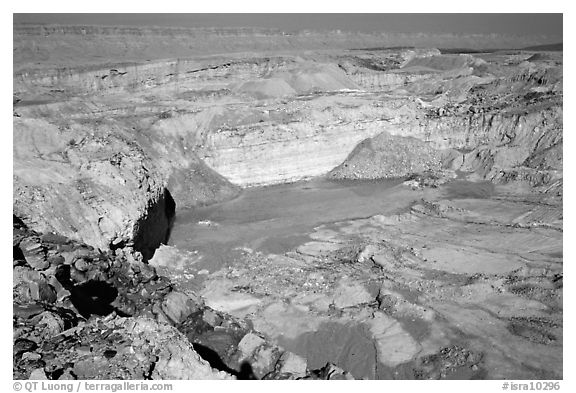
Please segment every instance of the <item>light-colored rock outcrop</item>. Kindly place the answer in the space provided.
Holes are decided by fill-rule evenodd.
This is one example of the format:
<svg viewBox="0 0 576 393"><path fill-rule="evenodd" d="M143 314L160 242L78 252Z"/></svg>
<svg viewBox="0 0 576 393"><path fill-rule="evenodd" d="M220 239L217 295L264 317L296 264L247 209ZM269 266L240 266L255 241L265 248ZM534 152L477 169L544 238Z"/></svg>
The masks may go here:
<svg viewBox="0 0 576 393"><path fill-rule="evenodd" d="M142 319L137 319L125 323L126 334L130 336L134 336L133 341L139 341L146 342L154 348L158 349L158 359L156 363L152 374L152 378L157 379L182 379L186 380L197 379L232 379L232 377L224 372L212 369L209 364L196 353L191 344L182 333L170 326L160 324L152 320Z"/></svg>

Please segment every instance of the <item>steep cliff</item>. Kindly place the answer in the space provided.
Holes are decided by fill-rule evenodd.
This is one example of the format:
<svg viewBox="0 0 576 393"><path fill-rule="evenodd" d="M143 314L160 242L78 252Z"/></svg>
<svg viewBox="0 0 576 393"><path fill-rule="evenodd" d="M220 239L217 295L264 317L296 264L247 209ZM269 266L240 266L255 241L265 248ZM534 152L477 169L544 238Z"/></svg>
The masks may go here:
<svg viewBox="0 0 576 393"><path fill-rule="evenodd" d="M139 146L124 137L112 127L81 128L63 129L46 120L38 119L15 118L13 131L14 145L14 213L35 228L47 232L52 231L77 240L82 240L101 249L107 249L116 245L131 243L148 216L157 216L157 225L146 229L155 232L148 247L156 247L166 235L174 210L166 207L164 184L161 177L152 161L146 157Z"/></svg>

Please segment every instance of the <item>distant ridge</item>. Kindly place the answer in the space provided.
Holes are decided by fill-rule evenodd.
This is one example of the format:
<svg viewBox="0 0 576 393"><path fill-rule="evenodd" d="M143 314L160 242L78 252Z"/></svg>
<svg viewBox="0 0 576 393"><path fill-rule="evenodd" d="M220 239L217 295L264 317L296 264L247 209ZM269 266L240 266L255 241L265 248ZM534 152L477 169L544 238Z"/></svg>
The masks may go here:
<svg viewBox="0 0 576 393"><path fill-rule="evenodd" d="M560 43L548 44L532 46L522 48L523 50L538 51L563 51L563 44L562 42Z"/></svg>
<svg viewBox="0 0 576 393"><path fill-rule="evenodd" d="M490 48L484 49L461 48L439 48L440 52L443 54L474 54L487 53L491 53L503 50L504 49L499 49L495 48L491 49Z"/></svg>
<svg viewBox="0 0 576 393"><path fill-rule="evenodd" d="M15 24L13 28L13 63L15 72L46 68L70 68L109 63L138 63L164 59L185 58L212 55L229 55L233 53L257 53L288 52L308 50L347 50L357 48L374 48L371 50L384 50L392 48L463 48L469 53L482 52L497 45L506 48L520 48L561 41L561 37L501 34L467 34L445 33L438 34L408 33L321 31L304 30L288 33L276 29L258 28L191 28L133 26L55 25Z"/></svg>

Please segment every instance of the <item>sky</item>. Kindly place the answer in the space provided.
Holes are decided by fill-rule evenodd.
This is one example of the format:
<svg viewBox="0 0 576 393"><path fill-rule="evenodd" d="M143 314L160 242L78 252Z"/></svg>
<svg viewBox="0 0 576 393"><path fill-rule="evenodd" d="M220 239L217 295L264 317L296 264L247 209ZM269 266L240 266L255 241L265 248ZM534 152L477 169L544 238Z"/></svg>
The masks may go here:
<svg viewBox="0 0 576 393"><path fill-rule="evenodd" d="M493 33L562 36L563 22L563 14L405 14L376 13L366 14L193 14L61 14L14 14L13 23L81 24L191 27L253 27L276 28L289 32L302 29L360 31L366 32L377 31L410 33L411 32L436 33Z"/></svg>

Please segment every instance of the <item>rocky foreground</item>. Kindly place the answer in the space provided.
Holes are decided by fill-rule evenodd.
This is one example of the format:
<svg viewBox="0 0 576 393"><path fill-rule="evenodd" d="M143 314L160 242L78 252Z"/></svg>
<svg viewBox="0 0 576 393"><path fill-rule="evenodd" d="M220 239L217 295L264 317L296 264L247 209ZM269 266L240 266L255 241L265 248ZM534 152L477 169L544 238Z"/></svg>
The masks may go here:
<svg viewBox="0 0 576 393"><path fill-rule="evenodd" d="M245 43L245 30L196 46L184 46L179 32L56 27L15 29L14 120L14 268L14 377L40 379L144 379L417 378L562 379L563 86L562 53L513 50L466 54L446 49L373 46L374 37L337 37L333 43L318 37L288 37L263 32L246 48L227 55L226 37ZM404 212L324 224L307 234L311 239L280 255L243 248L240 256L192 286L187 278L196 261L184 251L165 246L178 211L232 199L244 188L304 180L320 176L336 180L404 178L399 195L414 201ZM441 38L453 47L467 41ZM196 32L192 43L203 42L205 35ZM132 44L140 51L121 51ZM53 42L69 43L54 49Z"/></svg>
<svg viewBox="0 0 576 393"><path fill-rule="evenodd" d="M350 378L349 374L330 363L316 370L308 369L306 360L273 344L256 332L248 321L240 320L206 306L202 299L177 291L166 277L158 276L154 268L122 250L104 252L55 234L39 234L30 230L18 219L14 217L14 306L13 313L14 335L14 379L262 379L319 379Z"/></svg>

